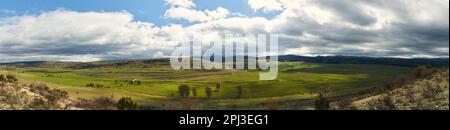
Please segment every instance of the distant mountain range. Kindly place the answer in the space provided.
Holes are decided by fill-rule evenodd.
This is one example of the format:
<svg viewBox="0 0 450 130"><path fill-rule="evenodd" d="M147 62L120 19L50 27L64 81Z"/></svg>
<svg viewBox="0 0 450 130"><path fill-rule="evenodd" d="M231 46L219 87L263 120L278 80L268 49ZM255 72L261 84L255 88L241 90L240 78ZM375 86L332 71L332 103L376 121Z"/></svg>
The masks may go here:
<svg viewBox="0 0 450 130"><path fill-rule="evenodd" d="M449 62L449 58L415 58L411 59L397 58L381 58L365 57L343 56L325 56L311 57L292 55L283 55L279 57L279 61L283 62L294 61L313 63L332 64L366 64L389 65L407 67L415 67L421 65L425 65L429 67L448 67ZM27 66L44 66L49 67L53 66L64 67L93 67L113 65L125 65L137 62L148 63L161 65L164 64L169 64L169 59L147 59L145 60L124 60L108 61L86 62L68 62L46 61L32 61L18 62L4 63L0 63L0 65ZM246 60L249 57L245 57Z"/></svg>
<svg viewBox="0 0 450 130"><path fill-rule="evenodd" d="M449 58L416 58L412 59L396 58L380 58L364 57L342 56L326 56L310 57L291 55L286 55L282 56L279 56L279 61L300 61L314 63L338 64L370 64L391 65L396 66L411 67L415 67L419 65L426 65L430 67L448 67L449 62Z"/></svg>

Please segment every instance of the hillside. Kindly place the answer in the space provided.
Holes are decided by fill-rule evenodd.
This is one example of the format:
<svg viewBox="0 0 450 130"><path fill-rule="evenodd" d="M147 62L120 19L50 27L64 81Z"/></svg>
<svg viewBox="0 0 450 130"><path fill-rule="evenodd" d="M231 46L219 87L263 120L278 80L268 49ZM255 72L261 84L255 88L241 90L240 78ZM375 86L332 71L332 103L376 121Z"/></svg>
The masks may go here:
<svg viewBox="0 0 450 130"><path fill-rule="evenodd" d="M421 79L411 83L405 85L392 91L358 100L352 103L352 108L362 110L421 110L449 110L449 72L447 68L446 70L436 73L424 79Z"/></svg>
<svg viewBox="0 0 450 130"><path fill-rule="evenodd" d="M0 71L0 110L113 110L117 109L116 106L116 102L112 98L114 97L100 97L93 99L88 100L86 99L73 99L69 98L69 93L63 90L59 89L53 89L49 88L46 84L32 84L28 85L20 83L18 79L13 75L9 73L4 71Z"/></svg>
<svg viewBox="0 0 450 130"><path fill-rule="evenodd" d="M55 89L50 91L45 85L37 85L39 84L31 85L26 85L18 83L10 82L0 82L0 110L51 110L74 109L79 109L70 105L74 102L68 99L67 92Z"/></svg>

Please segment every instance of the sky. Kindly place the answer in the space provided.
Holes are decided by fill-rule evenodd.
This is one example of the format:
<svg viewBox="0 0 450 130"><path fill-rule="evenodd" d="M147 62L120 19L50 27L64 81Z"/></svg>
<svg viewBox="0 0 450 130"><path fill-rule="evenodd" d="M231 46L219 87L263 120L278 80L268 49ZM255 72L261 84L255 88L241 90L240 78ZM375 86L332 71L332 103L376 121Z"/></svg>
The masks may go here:
<svg viewBox="0 0 450 130"><path fill-rule="evenodd" d="M175 41L180 41L194 35L202 35L210 40L220 38L225 34L278 34L280 55L288 54L308 56L330 56L334 55L357 56L413 58L434 58L449 57L449 0L296 0L131 0L2 0L0 6L0 62L31 61L79 61L83 62L104 60L160 58L170 55L174 47L179 46Z"/></svg>

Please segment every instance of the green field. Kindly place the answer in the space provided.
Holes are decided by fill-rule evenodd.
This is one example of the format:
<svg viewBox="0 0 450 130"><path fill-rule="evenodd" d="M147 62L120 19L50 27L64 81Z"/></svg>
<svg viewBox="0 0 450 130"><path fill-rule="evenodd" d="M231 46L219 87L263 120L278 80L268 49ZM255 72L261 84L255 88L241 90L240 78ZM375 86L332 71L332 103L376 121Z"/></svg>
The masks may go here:
<svg viewBox="0 0 450 130"><path fill-rule="evenodd" d="M45 65L30 67L15 67L12 72L22 80L22 82L29 84L34 83L45 83L54 88L59 88L68 91L71 98L89 98L103 96L113 96L116 98L125 97L131 97L135 100L144 105L156 107L161 105L165 106L171 104L176 106L180 99L178 96L178 85L185 84L197 88L198 96L192 100L200 106L207 106L212 109L225 109L231 106L238 106L242 108L250 107L253 109L262 103L291 102L298 100L311 100L320 87L326 87L331 89L331 95L341 95L381 86L384 80L405 73L409 72L409 68L391 66L377 65L335 64L315 64L299 62L281 62L278 78L272 81L259 81L259 72L254 71L236 70L222 70L212 71L186 70L176 71L171 69L169 65L157 63L149 63L141 61L131 63L123 64L98 63L106 65L98 65L94 67L69 67L61 65ZM214 92L211 99L206 99L205 92L205 87L209 86L215 90L215 84L218 82L222 83L223 87L220 91ZM244 86L242 99L236 99L238 85ZM90 83L101 85L101 88L87 87ZM140 85L130 84L132 80L141 81Z"/></svg>

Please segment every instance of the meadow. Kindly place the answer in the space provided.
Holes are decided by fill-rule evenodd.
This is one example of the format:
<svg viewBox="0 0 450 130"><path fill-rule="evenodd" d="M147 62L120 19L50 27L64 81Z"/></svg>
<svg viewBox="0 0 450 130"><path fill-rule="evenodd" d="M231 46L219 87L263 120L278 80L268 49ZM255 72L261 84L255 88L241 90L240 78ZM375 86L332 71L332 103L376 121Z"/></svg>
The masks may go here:
<svg viewBox="0 0 450 130"><path fill-rule="evenodd" d="M215 109L220 109L232 106L253 109L263 103L290 102L294 102L298 100L303 100L307 101L314 98L317 92L322 88L326 88L330 89L330 95L335 96L357 92L375 87L381 87L384 81L395 76L409 72L410 68L384 65L340 64L319 64L299 62L281 62L278 79L270 81L259 81L259 72L247 70L213 70L209 71L203 70L172 70L167 63L159 61L143 61L123 62L103 62L93 63L88 66L84 65L71 65L68 63L54 63L48 62L32 66L13 67L11 70L21 81L28 84L39 83L44 83L54 88L62 89L68 92L71 98L91 98L103 96L113 96L116 98L125 97L129 97L141 104L153 107L157 107L171 105L176 106L180 99L178 91L178 85L185 84L197 89L197 97L191 96L190 102L197 102L201 105L207 104L208 108ZM211 98L207 98L205 90L206 87L211 87L213 91ZM242 96L237 100L237 86L242 86ZM216 89L216 83L221 83L221 89Z"/></svg>

